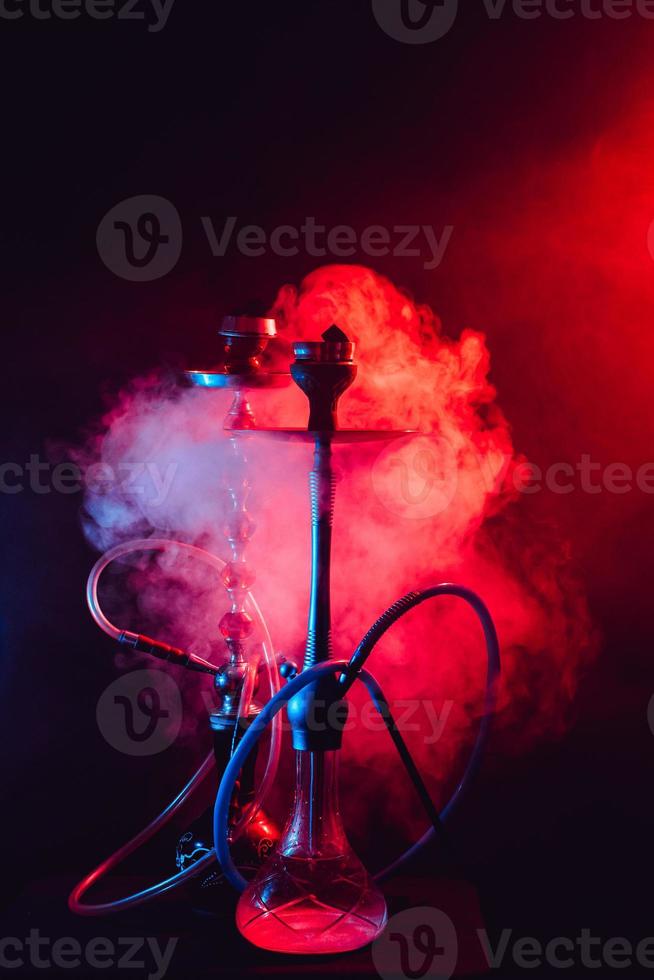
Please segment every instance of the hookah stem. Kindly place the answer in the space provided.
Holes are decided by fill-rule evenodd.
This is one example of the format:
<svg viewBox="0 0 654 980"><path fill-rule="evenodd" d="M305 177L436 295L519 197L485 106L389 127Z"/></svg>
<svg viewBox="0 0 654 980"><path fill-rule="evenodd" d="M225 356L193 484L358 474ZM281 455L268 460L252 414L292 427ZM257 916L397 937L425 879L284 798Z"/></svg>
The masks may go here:
<svg viewBox="0 0 654 980"><path fill-rule="evenodd" d="M331 551L336 479L332 464L332 443L329 434L322 433L316 436L314 452L314 466L309 476L312 528L312 565L310 606L304 669L330 659L332 655L331 607ZM308 760L299 760L300 767L308 761L310 771L308 828L309 838L308 844L311 851L320 846L321 829L318 824L322 810L322 798L324 771L324 754L319 751L310 751Z"/></svg>
<svg viewBox="0 0 654 980"><path fill-rule="evenodd" d="M330 589L332 533L336 483L336 475L332 467L332 440L328 433L322 432L316 436L314 454L314 466L309 476L312 528L312 561L310 606L306 648L303 669L330 659L332 655L331 609Z"/></svg>

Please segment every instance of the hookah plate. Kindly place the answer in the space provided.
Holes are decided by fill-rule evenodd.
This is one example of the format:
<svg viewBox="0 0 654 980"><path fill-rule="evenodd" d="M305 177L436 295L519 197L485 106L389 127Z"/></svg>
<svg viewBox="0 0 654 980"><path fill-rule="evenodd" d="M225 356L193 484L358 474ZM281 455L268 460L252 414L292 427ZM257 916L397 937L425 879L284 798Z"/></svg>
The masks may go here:
<svg viewBox="0 0 654 980"><path fill-rule="evenodd" d="M216 371L189 370L184 372L185 379L194 387L213 389L229 389L250 390L266 388L282 388L290 384L291 378L290 374L282 372L268 372L235 374L223 373Z"/></svg>
<svg viewBox="0 0 654 980"><path fill-rule="evenodd" d="M390 441L418 434L417 430L366 430L342 429L333 431L309 430L298 428L254 428L252 429L236 429L231 431L240 432L246 435L261 436L278 441L313 443L318 439L324 438L336 444L347 444L382 441Z"/></svg>

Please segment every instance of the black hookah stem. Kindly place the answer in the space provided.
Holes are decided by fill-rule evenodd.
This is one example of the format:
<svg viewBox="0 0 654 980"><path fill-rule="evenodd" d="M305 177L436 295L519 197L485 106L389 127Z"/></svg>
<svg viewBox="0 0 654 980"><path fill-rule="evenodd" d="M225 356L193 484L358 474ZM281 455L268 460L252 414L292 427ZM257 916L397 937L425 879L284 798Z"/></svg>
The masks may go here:
<svg viewBox="0 0 654 980"><path fill-rule="evenodd" d="M323 333L321 341L298 341L293 345L295 360L290 367L291 376L309 399L309 415L308 430L313 436L314 462L309 478L311 509L311 581L307 636L303 669L328 661L332 655L331 606L331 551L335 496L337 477L332 465L332 446L337 428L337 406L340 396L354 381L357 369L353 361L354 345L337 326L333 325ZM308 686L288 703L287 713L293 734L293 748L302 751L318 752L339 749L342 741L342 726L336 725L331 710L343 704L337 679L326 677Z"/></svg>
<svg viewBox="0 0 654 980"><path fill-rule="evenodd" d="M314 464L309 477L311 512L312 564L310 604L304 668L326 661L332 657L331 603L331 554L334 511L337 476L332 465L332 441L328 433L321 433L316 436L314 452Z"/></svg>
<svg viewBox="0 0 654 980"><path fill-rule="evenodd" d="M332 449L333 435L338 429L337 407L340 396L355 380L357 369L353 361L354 345L339 327L332 325L323 333L321 341L299 341L293 344L295 360L290 367L291 376L309 399L308 431L314 434L314 463L310 476L312 555L310 607L304 665L304 669L329 660L332 654L330 585L332 531L337 477L332 466Z"/></svg>

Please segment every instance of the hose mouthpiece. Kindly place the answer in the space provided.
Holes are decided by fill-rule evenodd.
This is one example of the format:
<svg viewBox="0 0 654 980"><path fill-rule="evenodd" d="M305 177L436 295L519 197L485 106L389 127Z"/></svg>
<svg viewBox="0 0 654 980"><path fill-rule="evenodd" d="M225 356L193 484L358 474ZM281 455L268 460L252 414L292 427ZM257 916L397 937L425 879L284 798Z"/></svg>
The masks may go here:
<svg viewBox="0 0 654 980"><path fill-rule="evenodd" d="M142 634L138 634L123 630L118 637L118 642L122 645L130 647L130 649L143 653L172 664L183 667L192 671L216 675L220 669L201 658Z"/></svg>

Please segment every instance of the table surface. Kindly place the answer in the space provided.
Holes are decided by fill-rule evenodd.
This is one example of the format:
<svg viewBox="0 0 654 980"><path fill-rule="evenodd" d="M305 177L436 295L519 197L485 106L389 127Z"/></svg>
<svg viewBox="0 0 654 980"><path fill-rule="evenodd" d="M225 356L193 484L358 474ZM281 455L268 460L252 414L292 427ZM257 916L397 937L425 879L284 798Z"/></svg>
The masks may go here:
<svg viewBox="0 0 654 980"><path fill-rule="evenodd" d="M220 914L201 912L178 898L163 898L149 905L114 916L98 918L81 918L71 914L66 905L66 898L75 881L61 877L36 881L5 900L0 916L2 936L27 938L34 929L50 942L43 946L40 955L47 960L49 947L58 939L72 938L84 949L91 940L104 936L122 956L127 948L127 939L141 940L141 950L134 953L134 960L142 959L146 966L97 969L84 965L59 971L36 966L28 962L10 973L15 977L57 975L76 977L152 977L157 969L144 943L150 937L164 950L171 939L176 940L165 978L292 976L344 976L379 977L370 947L356 952L326 957L295 956L269 953L253 947L242 938L235 927L233 897ZM440 908L455 922L460 939L456 976L483 976L485 964L478 954L478 943L468 942L465 936L484 926L480 905L474 886L464 882L399 877L385 885L390 917L409 908ZM116 876L111 883L117 896L144 886L144 880Z"/></svg>

